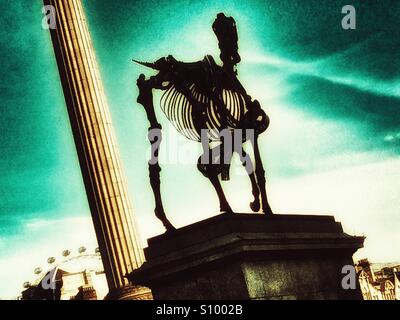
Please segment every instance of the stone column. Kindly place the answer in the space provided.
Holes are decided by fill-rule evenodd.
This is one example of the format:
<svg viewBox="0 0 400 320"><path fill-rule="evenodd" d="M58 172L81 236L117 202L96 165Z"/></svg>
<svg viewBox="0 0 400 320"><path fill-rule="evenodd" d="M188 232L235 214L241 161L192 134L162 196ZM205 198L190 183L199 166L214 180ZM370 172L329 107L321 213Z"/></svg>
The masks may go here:
<svg viewBox="0 0 400 320"><path fill-rule="evenodd" d="M125 275L140 267L144 261L144 257L134 220L120 161L120 157L113 130L109 111L92 43L88 29L81 0L44 0L44 4L54 6L56 14L56 28L50 30L56 58L79 159L84 182L103 263L110 291L108 298L113 299L144 299L151 298L150 291L145 287L130 287Z"/></svg>

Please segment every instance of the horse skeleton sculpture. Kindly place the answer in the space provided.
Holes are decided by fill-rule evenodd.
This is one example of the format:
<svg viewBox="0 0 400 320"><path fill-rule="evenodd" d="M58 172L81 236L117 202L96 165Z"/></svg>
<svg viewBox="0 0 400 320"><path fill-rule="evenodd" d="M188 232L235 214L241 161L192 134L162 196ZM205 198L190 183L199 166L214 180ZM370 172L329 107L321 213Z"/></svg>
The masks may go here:
<svg viewBox="0 0 400 320"><path fill-rule="evenodd" d="M181 62L170 56L160 59L154 63L134 61L140 64L158 71L158 74L146 80L143 74L139 76L137 83L139 90L138 103L143 105L150 123L149 134L149 139L152 146L152 158L149 163L150 181L154 193L156 205L155 214L161 220L168 231L175 229L165 215L160 190L160 173L161 169L158 163L158 154L161 141L161 126L156 119L153 102L152 89L164 90L160 103L161 108L169 120L175 126L177 130L188 138L202 143L203 155L199 158L198 167L202 174L210 180L218 195L221 212L232 213L232 210L226 199L218 177L220 174L223 180L229 180L229 169L233 152L237 152L248 173L251 182L254 201L249 204L254 213L260 211L268 215L272 215L272 211L268 203L265 185L265 173L262 163L258 143L258 136L269 127L269 118L262 109L258 101L251 98L237 79L236 64L241 61L238 51L238 37L234 19L219 13L213 25L213 29L219 41L220 57L223 63L222 67L216 64L212 56L207 56L201 61L190 63ZM249 156L243 149L243 144L246 140L250 140L253 147L255 163L255 168ZM244 132L252 132L251 139ZM219 144L211 149L211 144L215 142ZM234 132L242 132L239 136Z"/></svg>

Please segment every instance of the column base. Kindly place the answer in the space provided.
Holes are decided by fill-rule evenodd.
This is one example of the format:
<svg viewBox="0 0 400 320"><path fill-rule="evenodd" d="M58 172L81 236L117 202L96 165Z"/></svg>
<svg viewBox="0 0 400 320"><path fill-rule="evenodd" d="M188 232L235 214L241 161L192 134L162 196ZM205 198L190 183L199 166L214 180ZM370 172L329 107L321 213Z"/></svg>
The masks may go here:
<svg viewBox="0 0 400 320"><path fill-rule="evenodd" d="M110 291L105 298L105 300L153 300L153 297L150 289L146 287L138 286L134 286L128 285L130 286L127 286L116 289Z"/></svg>
<svg viewBox="0 0 400 320"><path fill-rule="evenodd" d="M351 236L343 232L341 224L335 221L333 216L275 215L269 217L259 214L223 214L148 240L149 247L145 249L146 262L127 277L131 282L151 288L155 300L206 300L233 299L237 300L258 299L264 300L271 299L362 299L359 287L347 290L342 287L342 268L346 265L354 266L352 256L355 251L363 246L364 237Z"/></svg>

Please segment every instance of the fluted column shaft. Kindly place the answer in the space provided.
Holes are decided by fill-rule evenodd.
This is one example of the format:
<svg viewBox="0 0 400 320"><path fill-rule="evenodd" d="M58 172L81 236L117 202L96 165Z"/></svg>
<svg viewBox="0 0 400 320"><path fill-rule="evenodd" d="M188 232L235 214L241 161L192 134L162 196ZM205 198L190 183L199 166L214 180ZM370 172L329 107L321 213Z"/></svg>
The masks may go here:
<svg viewBox="0 0 400 320"><path fill-rule="evenodd" d="M125 275L140 266L145 261L133 218L132 210L121 166L119 153L112 127L110 115L92 43L88 29L81 0L44 0L45 5L53 5L56 10L56 29L51 30L51 34L73 133L95 229L110 290L121 288L128 284Z"/></svg>

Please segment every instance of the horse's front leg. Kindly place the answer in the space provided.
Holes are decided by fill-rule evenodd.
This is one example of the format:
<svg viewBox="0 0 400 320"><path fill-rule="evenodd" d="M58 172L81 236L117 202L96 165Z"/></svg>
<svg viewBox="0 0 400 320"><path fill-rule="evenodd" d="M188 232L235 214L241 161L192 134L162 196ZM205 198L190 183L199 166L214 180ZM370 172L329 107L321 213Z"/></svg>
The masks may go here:
<svg viewBox="0 0 400 320"><path fill-rule="evenodd" d="M148 132L148 137L151 144L151 158L149 162L149 173L150 183L154 194L156 207L155 208L155 214L157 218L161 220L167 231L175 230L174 226L170 222L166 216L163 205L160 189L160 176L161 168L158 161L159 153L159 149L162 139L162 127L158 122L155 115L152 92L153 88L157 88L156 84L157 82L155 77L146 80L144 75L142 74L137 81L137 83L139 90L139 95L137 101L138 103L142 104L146 112L150 125Z"/></svg>
<svg viewBox="0 0 400 320"><path fill-rule="evenodd" d="M266 186L265 171L262 162L259 149L258 142L258 136L257 134L252 142L254 151L255 161L255 166L256 166L255 170L257 181L261 196L261 200L262 212L266 214L267 215L272 215L273 213L271 208L268 202L266 190Z"/></svg>
<svg viewBox="0 0 400 320"><path fill-rule="evenodd" d="M260 191L257 182L253 163L249 155L244 151L243 147L242 145L239 151L238 149L238 153L241 161L250 179L251 184L252 188L252 192L254 199L250 204L250 207L253 212L259 212L260 208Z"/></svg>

